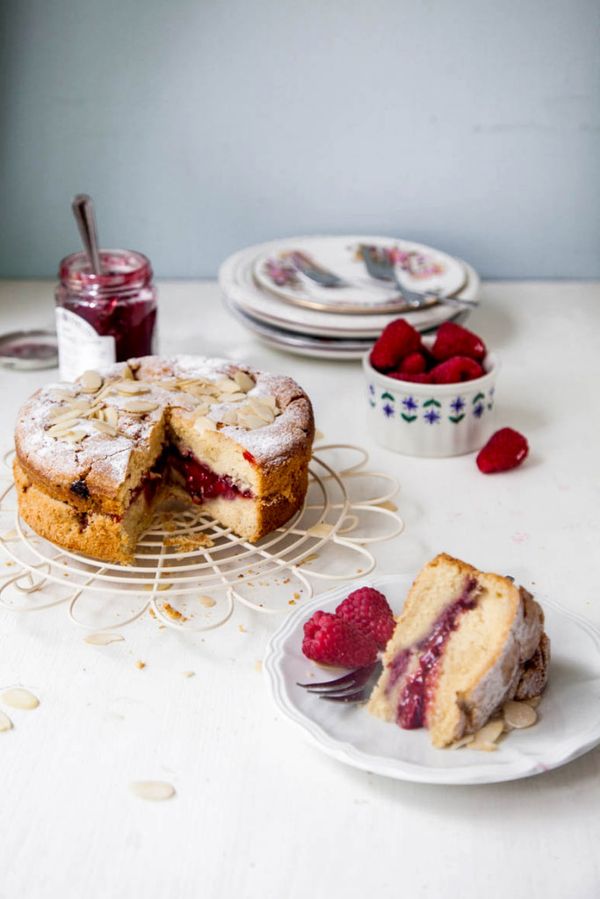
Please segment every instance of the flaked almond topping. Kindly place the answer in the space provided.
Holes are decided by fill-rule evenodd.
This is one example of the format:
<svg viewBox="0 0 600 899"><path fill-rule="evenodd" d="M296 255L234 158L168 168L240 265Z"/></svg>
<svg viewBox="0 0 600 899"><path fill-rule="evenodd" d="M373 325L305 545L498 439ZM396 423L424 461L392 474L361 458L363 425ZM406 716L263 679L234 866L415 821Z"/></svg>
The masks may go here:
<svg viewBox="0 0 600 899"><path fill-rule="evenodd" d="M195 409L196 415L205 415L209 412L211 407L210 403L205 400L201 400L203 401L199 402Z"/></svg>
<svg viewBox="0 0 600 899"><path fill-rule="evenodd" d="M239 386L236 381L228 378L226 378L216 382L216 387L219 393L224 394L228 394L237 393L239 390Z"/></svg>
<svg viewBox="0 0 600 899"><path fill-rule="evenodd" d="M125 401L120 408L124 411L133 414L139 414L141 415L152 412L158 408L158 404L150 400L132 398Z"/></svg>
<svg viewBox="0 0 600 899"><path fill-rule="evenodd" d="M218 402L230 404L233 403L240 403L246 400L246 394L242 393L222 393L217 398Z"/></svg>
<svg viewBox="0 0 600 899"><path fill-rule="evenodd" d="M52 394L58 398L64 399L73 398L77 397L78 393L76 386L72 384L64 383L51 388Z"/></svg>
<svg viewBox="0 0 600 899"><path fill-rule="evenodd" d="M0 696L0 701L4 704L16 709L27 710L33 710L39 706L39 700L35 695L25 688L12 688L4 691Z"/></svg>
<svg viewBox="0 0 600 899"><path fill-rule="evenodd" d="M115 429L117 429L118 423L118 409L114 406L107 406L103 411L103 418L106 423L110 425Z"/></svg>
<svg viewBox="0 0 600 899"><path fill-rule="evenodd" d="M102 420L94 420L92 423L94 428L101 433L105 434L112 437L117 437L117 429L107 422Z"/></svg>
<svg viewBox="0 0 600 899"><path fill-rule="evenodd" d="M162 801L171 798L175 795L175 788L169 783L161 781L138 781L130 784L131 791L139 798L151 801Z"/></svg>
<svg viewBox="0 0 600 899"><path fill-rule="evenodd" d="M88 370L83 373L79 379L82 391L85 393L94 393L102 387L103 383L103 378L96 370Z"/></svg>
<svg viewBox="0 0 600 899"><path fill-rule="evenodd" d="M71 428L74 423L73 419L67 421L52 425L46 432L49 436L54 438L59 439L66 434L70 432Z"/></svg>
<svg viewBox="0 0 600 899"><path fill-rule="evenodd" d="M0 711L0 732L5 732L11 730L13 727L12 721L4 712Z"/></svg>
<svg viewBox="0 0 600 899"><path fill-rule="evenodd" d="M150 388L143 382L131 380L126 380L119 382L115 385L118 393L122 395L135 395L148 393Z"/></svg>
<svg viewBox="0 0 600 899"><path fill-rule="evenodd" d="M265 421L253 413L244 411L240 411L238 414L238 424L242 427L248 430L253 430L261 428L265 426Z"/></svg>
<svg viewBox="0 0 600 899"><path fill-rule="evenodd" d="M241 370L237 370L233 376L233 379L241 390L246 393L252 389L255 385L254 380L245 372Z"/></svg>
<svg viewBox="0 0 600 899"><path fill-rule="evenodd" d="M503 709L504 719L507 725L512 728L519 729L526 728L536 723L537 719L537 714L534 708L524 702L509 701L504 704Z"/></svg>
<svg viewBox="0 0 600 899"><path fill-rule="evenodd" d="M206 595L201 595L198 599L201 605L207 608L211 608L215 606L216 602L212 596Z"/></svg>
<svg viewBox="0 0 600 899"><path fill-rule="evenodd" d="M80 430L76 431L72 430L62 436L62 439L71 444L76 444L80 442L87 436L86 432Z"/></svg>
<svg viewBox="0 0 600 899"><path fill-rule="evenodd" d="M56 427L62 424L75 421L81 417L81 409L69 408L67 409L61 409L59 413L54 412L51 416L53 423L53 427Z"/></svg>
<svg viewBox="0 0 600 899"><path fill-rule="evenodd" d="M219 413L219 419L223 424L230 425L236 425L238 422L238 416L237 412L233 409L225 409Z"/></svg>
<svg viewBox="0 0 600 899"><path fill-rule="evenodd" d="M217 425L215 421L205 416L199 416L194 423L194 427L196 431L201 432L208 430L217 430Z"/></svg>
<svg viewBox="0 0 600 899"><path fill-rule="evenodd" d="M274 421L275 415L273 408L260 397L256 396L247 398L247 404L252 412L267 423L271 423Z"/></svg>

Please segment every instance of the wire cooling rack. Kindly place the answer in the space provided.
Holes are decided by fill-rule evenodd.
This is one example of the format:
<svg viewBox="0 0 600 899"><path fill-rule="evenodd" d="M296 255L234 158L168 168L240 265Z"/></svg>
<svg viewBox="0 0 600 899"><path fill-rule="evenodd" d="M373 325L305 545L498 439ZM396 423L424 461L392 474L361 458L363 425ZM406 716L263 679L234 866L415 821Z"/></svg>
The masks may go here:
<svg viewBox="0 0 600 899"><path fill-rule="evenodd" d="M0 569L0 607L16 612L32 612L64 605L72 622L98 632L124 627L148 613L168 627L199 632L216 628L227 622L237 601L261 614L281 613L313 595L315 584L366 577L377 565L368 546L398 536L405 526L392 500L400 486L389 474L367 470L368 454L363 448L348 444L319 445L311 461L308 492L301 510L287 523L254 545L203 515L201 507L179 507L161 511L138 543L134 565L123 566L102 562L65 550L37 536L18 515L14 482L11 475L12 451L4 455L5 473L0 483L0 546L7 558Z"/></svg>

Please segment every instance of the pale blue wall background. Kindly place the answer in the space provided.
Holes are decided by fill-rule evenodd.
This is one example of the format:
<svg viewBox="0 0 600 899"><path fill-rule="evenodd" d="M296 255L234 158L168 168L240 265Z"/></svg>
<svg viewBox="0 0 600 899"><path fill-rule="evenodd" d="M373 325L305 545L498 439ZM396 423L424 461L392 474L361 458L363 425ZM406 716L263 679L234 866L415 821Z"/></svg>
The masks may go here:
<svg viewBox="0 0 600 899"><path fill-rule="evenodd" d="M79 245L69 206L73 193L84 190L95 196L103 244L130 246L149 253L160 276L211 276L227 253L249 243L293 233L370 231L414 237L467 257L486 277L600 277L600 146L599 3L595 0L169 0L2 0L0 201L3 231L0 243L0 276L53 276L59 258Z"/></svg>

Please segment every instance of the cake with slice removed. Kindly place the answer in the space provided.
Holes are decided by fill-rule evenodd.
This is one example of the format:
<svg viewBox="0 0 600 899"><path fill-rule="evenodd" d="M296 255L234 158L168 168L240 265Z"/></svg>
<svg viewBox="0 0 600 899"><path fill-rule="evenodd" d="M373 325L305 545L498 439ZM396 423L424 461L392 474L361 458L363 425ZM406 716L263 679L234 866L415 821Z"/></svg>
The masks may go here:
<svg viewBox="0 0 600 899"><path fill-rule="evenodd" d="M425 566L414 581L383 658L383 671L370 698L368 708L371 713L407 729L427 727L434 747L448 746L465 735L477 732L510 698L529 699L541 693L546 685L550 643L544 632L543 610L527 591L515 585L510 578L483 572L446 554L440 554Z"/></svg>
<svg viewBox="0 0 600 899"><path fill-rule="evenodd" d="M37 533L63 548L114 563L133 563L139 537L147 529L161 500L174 495L188 503L199 505L206 516L253 543L282 525L302 507L307 488L314 427L312 407L307 394L291 379L221 359L192 356L161 357L149 356L117 364L101 372L87 371L75 384L50 384L35 393L19 412L15 434L14 474L20 515Z"/></svg>

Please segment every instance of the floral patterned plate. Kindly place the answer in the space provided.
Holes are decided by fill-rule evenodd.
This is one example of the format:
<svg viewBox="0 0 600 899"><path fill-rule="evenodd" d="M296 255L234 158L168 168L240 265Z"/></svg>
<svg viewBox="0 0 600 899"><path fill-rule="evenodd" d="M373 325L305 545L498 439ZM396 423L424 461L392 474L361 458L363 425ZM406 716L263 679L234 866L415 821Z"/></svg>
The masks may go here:
<svg viewBox="0 0 600 899"><path fill-rule="evenodd" d="M253 274L255 259L261 254L272 252L279 242L273 241L245 248L228 257L222 264L219 271L219 285L226 298L253 319L268 325L297 334L339 338L376 338L387 324L399 314L377 311L368 315L344 314L320 311L285 302L274 293L262 289L257 283ZM419 330L424 331L434 329L444 322L456 318L456 309L450 306L437 305L425 309L404 313L403 317ZM460 260L467 274L467 283L457 296L476 301L480 288L479 276L469 264Z"/></svg>
<svg viewBox="0 0 600 899"><path fill-rule="evenodd" d="M254 260L253 273L258 284L287 302L318 310L346 314L367 314L379 311L406 311L406 302L393 284L374 280L367 272L360 251L361 246L377 247L391 262L401 283L409 289L421 292L439 291L448 296L454 295L464 288L468 276L461 261L435 249L409 241L372 236L351 236L292 238L273 242L268 251L262 253Z"/></svg>

